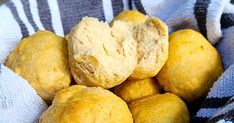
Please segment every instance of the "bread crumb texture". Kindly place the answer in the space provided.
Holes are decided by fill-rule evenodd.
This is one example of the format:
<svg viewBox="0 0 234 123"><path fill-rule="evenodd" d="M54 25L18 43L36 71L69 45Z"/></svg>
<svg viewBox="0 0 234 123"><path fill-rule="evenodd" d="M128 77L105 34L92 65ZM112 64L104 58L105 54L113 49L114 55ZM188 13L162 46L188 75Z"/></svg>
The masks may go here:
<svg viewBox="0 0 234 123"><path fill-rule="evenodd" d="M94 18L86 17L81 20L81 22L72 29L67 37L68 38L69 60L70 65L72 74L77 83L88 86L99 86L105 88L110 88L115 86L121 83L127 79L133 71L137 63L137 56L136 43L127 27L125 23L120 21L114 21L112 28L106 23L98 21L99 20Z"/></svg>

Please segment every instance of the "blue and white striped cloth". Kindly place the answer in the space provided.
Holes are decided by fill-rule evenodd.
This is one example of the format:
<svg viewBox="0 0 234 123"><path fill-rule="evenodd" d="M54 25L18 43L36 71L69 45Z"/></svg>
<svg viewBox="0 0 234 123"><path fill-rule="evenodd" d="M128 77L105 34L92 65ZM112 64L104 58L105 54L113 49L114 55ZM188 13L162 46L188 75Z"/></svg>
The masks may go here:
<svg viewBox="0 0 234 123"><path fill-rule="evenodd" d="M99 18L101 20L109 22L120 12L127 9L136 9L150 16L157 16L167 23L170 29L170 32L180 29L187 28L191 28L201 32L218 50L220 52L225 70L224 74L216 81L205 99L200 101L202 103L190 104L192 122L208 122L229 123L234 122L234 7L230 2L230 0L13 0L4 4L0 5L0 74L0 123L11 123L15 122L22 123L28 122L26 123L36 122L40 115L46 108L46 106L34 91L29 84L22 84L27 82L19 77L3 65L5 62L10 52L14 49L21 39L33 34L34 33L39 30L49 30L61 36L66 35L72 27L80 21L82 17L87 16ZM28 107L36 107L33 113ZM17 101L18 97L22 97L23 103L21 101ZM17 107L24 107L24 111ZM18 88L19 84L21 84L22 88ZM22 91L16 94L15 91ZM35 98L27 98L32 96Z"/></svg>

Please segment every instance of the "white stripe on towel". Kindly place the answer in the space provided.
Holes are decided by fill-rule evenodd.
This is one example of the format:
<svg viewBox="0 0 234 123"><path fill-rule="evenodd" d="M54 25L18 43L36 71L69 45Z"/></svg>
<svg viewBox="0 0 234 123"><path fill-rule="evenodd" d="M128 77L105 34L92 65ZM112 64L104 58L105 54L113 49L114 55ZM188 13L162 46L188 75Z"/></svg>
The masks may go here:
<svg viewBox="0 0 234 123"><path fill-rule="evenodd" d="M0 5L0 17L4 17L4 19L1 19L0 26L1 27L0 30L0 63L5 63L6 58L7 60L8 55L11 51L15 49L16 46L22 37L21 31L19 26L15 19L14 18L10 10L6 5L2 5L1 7Z"/></svg>
<svg viewBox="0 0 234 123"><path fill-rule="evenodd" d="M129 0L122 0L123 2L123 4L124 10L128 10L129 8Z"/></svg>
<svg viewBox="0 0 234 123"><path fill-rule="evenodd" d="M60 15L58 5L57 0L48 0L48 4L51 12L52 25L56 34L60 36L64 36L64 34L62 24Z"/></svg>
<svg viewBox="0 0 234 123"><path fill-rule="evenodd" d="M38 8L36 0L29 0L30 4L30 7L31 13L36 24L40 30L44 30L44 28L40 20L38 12Z"/></svg>
<svg viewBox="0 0 234 123"><path fill-rule="evenodd" d="M29 22L26 16L24 11L23 6L20 0L12 0L12 1L15 5L18 12L19 16L25 25L29 32L29 35L31 35L35 33L35 32L32 26Z"/></svg>
<svg viewBox="0 0 234 123"><path fill-rule="evenodd" d="M209 118L213 115L219 110L221 109L219 108L203 108L201 109L197 112L196 117Z"/></svg>
<svg viewBox="0 0 234 123"><path fill-rule="evenodd" d="M113 11L112 4L111 0L102 0L104 13L106 21L109 23L110 22L113 20Z"/></svg>
<svg viewBox="0 0 234 123"><path fill-rule="evenodd" d="M226 6L229 1L230 0L211 0L211 4L210 2L208 9L207 8L208 13L207 11L206 21L207 35L208 40L213 44L214 44L219 41L219 40L222 36L221 26L220 23L220 19L223 12L225 6L225 4Z"/></svg>

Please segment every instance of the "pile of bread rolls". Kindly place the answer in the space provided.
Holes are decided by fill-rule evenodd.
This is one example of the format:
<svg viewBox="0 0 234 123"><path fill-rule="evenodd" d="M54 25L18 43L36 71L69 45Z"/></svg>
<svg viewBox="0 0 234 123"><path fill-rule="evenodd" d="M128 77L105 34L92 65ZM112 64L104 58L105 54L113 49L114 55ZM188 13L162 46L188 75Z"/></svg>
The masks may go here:
<svg viewBox="0 0 234 123"><path fill-rule="evenodd" d="M205 96L214 82L223 72L221 60L217 51L200 33L190 29L181 30L174 32L168 37L168 26L156 17L148 17L135 10L128 10L120 13L110 24L91 17L85 17L75 26L71 30L69 34L65 37L60 37L49 31L39 31L29 37L22 40L16 48L9 56L6 65L19 75L26 79L37 92L48 104L52 103L48 109L43 113L39 121L41 123L142 123L189 123L190 121L188 109L186 105L195 101ZM71 86L72 77L77 84Z"/></svg>

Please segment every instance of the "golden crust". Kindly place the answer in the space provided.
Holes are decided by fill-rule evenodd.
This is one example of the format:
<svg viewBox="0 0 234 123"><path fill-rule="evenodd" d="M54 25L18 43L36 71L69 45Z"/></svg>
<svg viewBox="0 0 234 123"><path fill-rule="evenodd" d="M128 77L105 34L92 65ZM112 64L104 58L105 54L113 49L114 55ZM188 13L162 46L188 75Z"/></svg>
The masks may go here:
<svg viewBox="0 0 234 123"><path fill-rule="evenodd" d="M189 123L189 113L186 105L180 98L173 94L167 93L165 94L156 94L138 99L129 103L129 108L133 116L134 122L135 123Z"/></svg>
<svg viewBox="0 0 234 123"><path fill-rule="evenodd" d="M118 20L130 23L130 25L136 26L137 25L143 23L147 20L147 17L143 14L136 10L126 10L124 11L123 11L116 16L112 22L111 25L113 24L113 21Z"/></svg>
<svg viewBox="0 0 234 123"><path fill-rule="evenodd" d="M148 79L140 80L128 80L117 86L113 88L113 92L120 97L126 102L129 102L137 99L140 98L150 95L155 94L159 94L161 89L156 81L152 78L146 78Z"/></svg>
<svg viewBox="0 0 234 123"><path fill-rule="evenodd" d="M51 32L47 31L38 31L33 35L26 38L22 40L13 52L9 56L6 65L15 72L27 80L30 84L45 101L51 101L56 93L56 92L61 90L69 86L71 81L71 77L68 63L67 44L65 39L56 35Z"/></svg>
<svg viewBox="0 0 234 123"><path fill-rule="evenodd" d="M190 29L185 29L187 30L182 30L175 32L170 35L169 53L169 57L166 63L161 70L157 76L159 83L163 86L165 91L174 93L182 98L187 101L190 102L194 101L199 98L206 95L215 80L217 80L223 71L220 57L216 49L199 33Z"/></svg>
<svg viewBox="0 0 234 123"><path fill-rule="evenodd" d="M80 85L75 85L61 91L56 95L52 105L43 113L41 117L39 122L42 123L88 123L92 122L99 123L119 123L121 120L121 123L133 123L132 115L131 114L126 103L118 97L109 91L101 88L99 87L88 87Z"/></svg>

